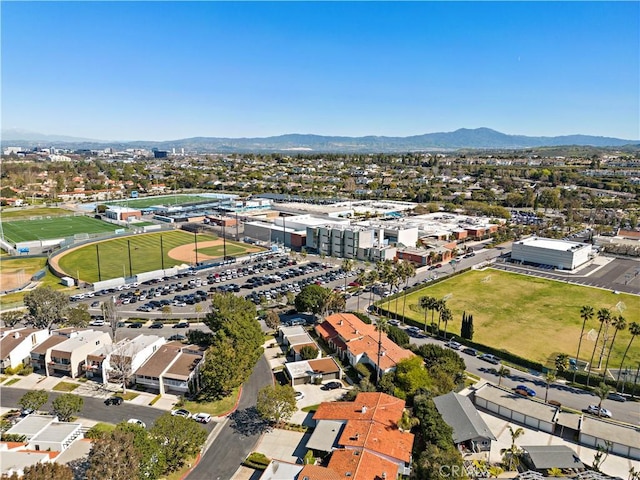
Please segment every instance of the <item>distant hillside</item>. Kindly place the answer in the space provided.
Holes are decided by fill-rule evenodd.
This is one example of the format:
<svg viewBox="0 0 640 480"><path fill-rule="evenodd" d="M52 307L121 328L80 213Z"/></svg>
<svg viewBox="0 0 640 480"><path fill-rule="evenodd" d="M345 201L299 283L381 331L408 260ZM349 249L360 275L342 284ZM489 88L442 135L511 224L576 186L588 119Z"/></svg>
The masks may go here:
<svg viewBox="0 0 640 480"><path fill-rule="evenodd" d="M107 145L117 149L132 148L156 148L170 151L174 148L178 150L205 152L291 152L343 152L347 153L368 152L399 152L433 150L484 149L516 149L574 145L600 147L617 147L640 142L636 140L629 140L614 138L583 135L574 135L551 137L535 137L506 134L487 128L461 129L452 132L444 132L405 137L368 136L359 137L326 136L307 134L290 134L261 138L232 138L198 137L168 141L100 142L83 139L63 140L62 136L55 146L63 147L62 143L71 148L103 148ZM3 146L7 146L9 140L14 144L34 145L34 141L48 145L58 136L49 136L45 139L29 138L6 137L3 130Z"/></svg>

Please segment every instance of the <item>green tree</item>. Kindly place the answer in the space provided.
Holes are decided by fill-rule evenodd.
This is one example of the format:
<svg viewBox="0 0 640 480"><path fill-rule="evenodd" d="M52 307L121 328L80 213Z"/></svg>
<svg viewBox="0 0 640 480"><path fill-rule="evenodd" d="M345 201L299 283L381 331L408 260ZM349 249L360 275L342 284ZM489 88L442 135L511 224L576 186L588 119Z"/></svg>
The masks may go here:
<svg viewBox="0 0 640 480"><path fill-rule="evenodd" d="M378 342L376 367L376 384L378 384L383 373L383 371L380 367L380 364L382 352L382 333L387 331L388 327L388 321L385 317L380 317L376 322L375 327L378 333Z"/></svg>
<svg viewBox="0 0 640 480"><path fill-rule="evenodd" d="M601 411L602 403L613 390L610 386L603 382L601 382L598 387L594 388L593 392L597 395L599 399L598 410L598 417L602 416L601 415Z"/></svg>
<svg viewBox="0 0 640 480"><path fill-rule="evenodd" d="M611 342L609 348L605 364L604 371L605 379L607 374L609 362L613 349L616 338L618 332L625 329L627 325L625 318L621 315L619 315L613 319L612 323L614 327L614 334Z"/></svg>
<svg viewBox="0 0 640 480"><path fill-rule="evenodd" d="M58 417L61 422L68 422L72 420L70 419L82 410L84 402L83 398L81 396L70 393L65 393L55 399L52 404L54 414Z"/></svg>
<svg viewBox="0 0 640 480"><path fill-rule="evenodd" d="M400 261L399 265L401 277L405 282L405 289L408 289L409 284L409 280L416 275L416 269L414 264L410 262L406 261ZM407 299L408 295L403 295L403 302L402 315L403 323L405 318L406 304Z"/></svg>
<svg viewBox="0 0 640 480"><path fill-rule="evenodd" d="M67 311L67 318L66 325L74 327L81 328L87 327L91 320L91 316L88 310L88 304L81 303L76 306L69 308Z"/></svg>
<svg viewBox="0 0 640 480"><path fill-rule="evenodd" d="M31 410L37 412L48 400L48 393L44 390L33 390L26 392L19 400L17 404L26 410Z"/></svg>
<svg viewBox="0 0 640 480"><path fill-rule="evenodd" d="M315 315L317 315L324 311L327 300L331 294L331 290L322 287L318 285L306 285L295 298L295 307L298 312L311 312Z"/></svg>
<svg viewBox="0 0 640 480"><path fill-rule="evenodd" d="M294 389L288 385L282 385L276 384L274 385L267 385L259 390L257 400L256 407L258 412L262 418L277 425L284 421L288 421L297 409Z"/></svg>
<svg viewBox="0 0 640 480"><path fill-rule="evenodd" d="M2 321L6 327L13 327L19 323L23 319L25 315L23 311L17 310L12 310L8 311L2 312Z"/></svg>
<svg viewBox="0 0 640 480"><path fill-rule="evenodd" d="M229 338L223 333L220 333L214 337L213 343L206 352L204 364L201 369L202 393L207 397L214 399L222 398L230 394L233 390L244 382L249 375L245 372L237 359L238 353L234 347L233 340Z"/></svg>
<svg viewBox="0 0 640 480"><path fill-rule="evenodd" d="M640 323L635 322L631 322L628 329L631 335L631 337L623 355L618 373L616 382L619 383L621 374L627 354L635 337L640 335Z"/></svg>
<svg viewBox="0 0 640 480"><path fill-rule="evenodd" d="M266 314L265 317L265 323L267 327L273 330L277 329L280 325L280 317L278 313L274 310L273 309L269 309Z"/></svg>
<svg viewBox="0 0 640 480"><path fill-rule="evenodd" d="M393 325L389 325L387 333L388 338L395 343L400 346L404 348L408 348L410 344L410 338L406 331Z"/></svg>
<svg viewBox="0 0 640 480"><path fill-rule="evenodd" d="M432 444L427 444L426 448L420 454L415 464L415 477L424 480L454 480L466 478L463 460L461 454L454 448L448 448L444 449Z"/></svg>
<svg viewBox="0 0 640 480"><path fill-rule="evenodd" d="M552 384L557 378L556 372L552 370L550 370L546 372L545 377L545 382L546 386L545 393L545 403L547 403L550 384Z"/></svg>
<svg viewBox="0 0 640 480"><path fill-rule="evenodd" d="M569 367L570 363L569 360L569 356L566 354L560 354L556 356L555 363L555 367L558 372L562 372L566 371Z"/></svg>
<svg viewBox="0 0 640 480"><path fill-rule="evenodd" d="M69 297L63 293L54 290L50 287L39 287L25 294L23 301L28 310L31 322L35 328L51 328L53 324L61 323L64 315L69 305Z"/></svg>
<svg viewBox="0 0 640 480"><path fill-rule="evenodd" d="M520 464L521 460L522 451L516 444L517 439L525 434L524 428L519 427L515 429L509 425L508 427L510 434L512 442L510 447L505 449L501 449L501 453L503 456L503 461L509 471L515 471Z"/></svg>
<svg viewBox="0 0 640 480"><path fill-rule="evenodd" d="M441 449L445 450L454 449L453 436L453 429L448 424L444 422L433 401L428 395L421 394L414 397L414 415L419 421L420 429L422 437L425 443L434 445Z"/></svg>
<svg viewBox="0 0 640 480"><path fill-rule="evenodd" d="M318 357L318 353L319 353L318 349L310 345L306 345L301 348L300 353L300 357L304 360L310 360L315 359Z"/></svg>
<svg viewBox="0 0 640 480"><path fill-rule="evenodd" d="M444 320L444 338L446 341L447 335L447 330L448 322L453 319L453 316L450 309L446 307L443 307L441 311L441 318L443 322Z"/></svg>
<svg viewBox="0 0 640 480"><path fill-rule="evenodd" d="M427 314L430 310L432 313L432 325L433 323L433 313L435 310L437 300L433 297L428 296L424 296L419 298L419 304L420 308L424 311L424 327L425 333L427 328Z"/></svg>
<svg viewBox="0 0 640 480"><path fill-rule="evenodd" d="M596 339L589 364L586 385L589 386L590 377L592 368L593 360L594 359L596 350L597 350L601 332L604 325L608 325L611 319L611 314L609 310L605 308L601 308L597 313L598 320L600 323Z"/></svg>
<svg viewBox="0 0 640 480"><path fill-rule="evenodd" d="M497 370L497 374L499 378L499 381L498 386L500 386L503 377L511 375L510 374L510 370L504 366L501 365L499 369Z"/></svg>
<svg viewBox="0 0 640 480"><path fill-rule="evenodd" d="M426 388L430 382L429 376L421 357L414 356L400 361L396 366L394 383L399 390L393 393L402 398L411 398L418 390Z"/></svg>
<svg viewBox="0 0 640 480"><path fill-rule="evenodd" d="M20 477L16 476L15 478L19 478L22 480L74 480L73 472L68 465L54 462L48 462L46 463L39 463L34 465L28 466L24 469L24 474ZM8 480L13 480L13 475Z"/></svg>
<svg viewBox="0 0 640 480"><path fill-rule="evenodd" d="M125 433L129 433L133 435L133 445L139 457L139 465L138 480L144 480L148 479L152 480L156 479L163 475L167 467L165 453L162 448L157 439L153 438L147 430L140 425L124 422L117 425L117 430Z"/></svg>
<svg viewBox="0 0 640 480"><path fill-rule="evenodd" d="M432 375L437 372L441 372L450 377L454 381L462 375L466 368L464 361L455 351L435 344L423 344L418 348L416 353L422 357L426 368Z"/></svg>
<svg viewBox="0 0 640 480"><path fill-rule="evenodd" d="M133 443L134 437L133 433L114 430L103 437L94 441L90 452L88 456L89 467L86 474L87 480L129 480L138 477L140 456Z"/></svg>
<svg viewBox="0 0 640 480"><path fill-rule="evenodd" d="M355 265L355 261L352 259L346 258L342 260L341 267L341 268L343 272L348 273L352 271ZM344 288L346 292L347 285L348 275L345 275L344 282Z"/></svg>
<svg viewBox="0 0 640 480"><path fill-rule="evenodd" d="M166 413L157 418L150 432L152 438L156 439L161 447L166 459L168 472L174 471L181 467L187 459L195 455L204 444L207 438L207 433L201 425L190 419Z"/></svg>
<svg viewBox="0 0 640 480"><path fill-rule="evenodd" d="M580 352L582 340L584 333L586 322L592 319L594 315L594 309L590 306L586 305L581 308L580 315L583 321L580 335L579 340L578 349L576 355L576 363L573 378L573 382L575 383Z"/></svg>

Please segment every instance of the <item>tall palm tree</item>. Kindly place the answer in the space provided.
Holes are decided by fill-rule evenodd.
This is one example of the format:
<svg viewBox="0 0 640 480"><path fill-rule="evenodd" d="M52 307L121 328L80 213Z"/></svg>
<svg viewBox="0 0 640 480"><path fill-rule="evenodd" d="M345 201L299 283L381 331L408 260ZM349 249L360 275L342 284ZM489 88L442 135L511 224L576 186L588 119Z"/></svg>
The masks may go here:
<svg viewBox="0 0 640 480"><path fill-rule="evenodd" d="M440 300L436 300L436 304L435 308L438 312L439 313L439 317L437 329L438 335L439 337L440 331L440 325L442 318L442 313L446 307L446 301L443 299L438 299Z"/></svg>
<svg viewBox="0 0 640 480"><path fill-rule="evenodd" d="M598 387L594 388L594 393L599 397L598 412L598 417L602 416L601 415L601 409L602 403L607 397L612 390L612 387L603 382L601 382Z"/></svg>
<svg viewBox="0 0 640 480"><path fill-rule="evenodd" d="M550 370L546 372L545 377L546 386L545 397L545 403L547 403L548 397L548 393L550 384L554 382L557 379L556 372L552 370Z"/></svg>
<svg viewBox="0 0 640 480"><path fill-rule="evenodd" d="M344 289L346 293L348 276L347 274L353 270L355 264L354 260L348 258L344 258L341 264L341 269L345 272L344 285Z"/></svg>
<svg viewBox="0 0 640 480"><path fill-rule="evenodd" d="M422 296L419 300L419 305L422 310L423 310L424 314L424 330L426 333L427 327L427 315L430 310L433 303L433 297L427 296Z"/></svg>
<svg viewBox="0 0 640 480"><path fill-rule="evenodd" d="M507 468L512 471L519 466L520 462L520 457L521 451L519 447L515 444L516 439L525 434L525 430L519 427L515 430L510 426L508 426L512 440L510 448L506 449L502 449L501 452L503 454Z"/></svg>
<svg viewBox="0 0 640 480"><path fill-rule="evenodd" d="M583 306L580 311L580 315L583 321L576 357L576 363L574 371L573 379L573 383L575 383L579 358L580 350L585 327L587 321L592 319L594 314L593 307L589 306Z"/></svg>
<svg viewBox="0 0 640 480"><path fill-rule="evenodd" d="M446 341L447 335L447 331L448 321L452 320L453 316L451 311L449 308L445 307L441 310L440 316L441 314L441 317L444 322L444 338Z"/></svg>
<svg viewBox="0 0 640 480"><path fill-rule="evenodd" d="M370 287L369 298L369 303L373 305L373 291L375 283L379 280L379 276L377 271L375 270L370 270L367 276L367 283L371 288Z"/></svg>
<svg viewBox="0 0 640 480"><path fill-rule="evenodd" d="M636 336L640 335L640 323L635 322L631 322L629 326L629 330L631 337L629 342L625 350L621 363L616 382L619 382L625 359L633 341Z"/></svg>
<svg viewBox="0 0 640 480"><path fill-rule="evenodd" d="M609 350L605 364L604 371L604 375L606 379L609 362L613 349L614 343L618 332L625 329L627 325L625 318L621 315L619 315L613 319L612 324L615 328L613 337L609 347Z"/></svg>
<svg viewBox="0 0 640 480"><path fill-rule="evenodd" d="M379 335L378 342L377 359L376 382L377 386L382 376L382 370L380 366L380 361L382 353L382 344L381 339L383 331L386 332L388 328L388 323L387 319L383 317L379 317L376 323L376 329Z"/></svg>
<svg viewBox="0 0 640 480"><path fill-rule="evenodd" d="M497 373L499 380L498 386L500 386L503 377L506 376L510 375L510 370L504 366L503 365L498 369Z"/></svg>
<svg viewBox="0 0 640 480"><path fill-rule="evenodd" d="M598 346L598 343L602 329L605 324L608 324L611 318L611 314L609 310L604 308L598 310L597 315L600 325L594 346L589 364L587 380L586 385L589 386L590 377L592 368L593 359Z"/></svg>
<svg viewBox="0 0 640 480"><path fill-rule="evenodd" d="M367 275L365 271L361 270L358 274L356 278L356 282L361 286L365 284L367 280ZM357 297L357 311L359 311L360 294L358 294Z"/></svg>

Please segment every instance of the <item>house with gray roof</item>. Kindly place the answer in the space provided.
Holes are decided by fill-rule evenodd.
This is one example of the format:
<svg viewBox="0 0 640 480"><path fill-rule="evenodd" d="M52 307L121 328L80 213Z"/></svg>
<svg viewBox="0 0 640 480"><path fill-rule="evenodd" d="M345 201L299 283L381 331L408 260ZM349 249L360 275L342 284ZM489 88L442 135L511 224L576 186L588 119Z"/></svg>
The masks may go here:
<svg viewBox="0 0 640 480"><path fill-rule="evenodd" d="M534 446L522 446L522 450L524 451L523 460L526 466L532 470L545 474L549 469L557 468L566 471L568 470L572 472L583 471L585 467L576 453L569 447L565 445L538 445Z"/></svg>
<svg viewBox="0 0 640 480"><path fill-rule="evenodd" d="M495 437L479 414L475 407L469 398L454 392L434 398L436 408L446 423L452 427L453 431L453 441L460 450L474 453L491 450L491 441L496 441Z"/></svg>

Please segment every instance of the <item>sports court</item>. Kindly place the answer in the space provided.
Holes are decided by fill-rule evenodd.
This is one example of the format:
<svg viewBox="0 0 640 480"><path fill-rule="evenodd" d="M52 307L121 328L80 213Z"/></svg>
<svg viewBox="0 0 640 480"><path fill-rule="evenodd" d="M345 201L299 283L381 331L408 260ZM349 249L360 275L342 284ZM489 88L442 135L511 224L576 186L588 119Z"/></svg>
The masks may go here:
<svg viewBox="0 0 640 480"><path fill-rule="evenodd" d="M113 232L121 227L87 216L82 215L80 216L66 216L62 217L44 216L36 216L29 220L25 220L2 222L2 227L5 239L7 242L14 244L21 242L55 239L69 237L79 234L89 234Z"/></svg>

